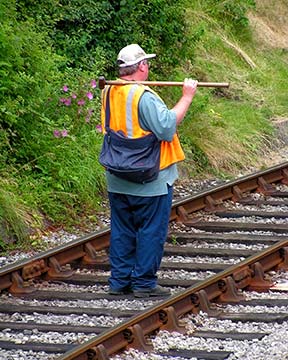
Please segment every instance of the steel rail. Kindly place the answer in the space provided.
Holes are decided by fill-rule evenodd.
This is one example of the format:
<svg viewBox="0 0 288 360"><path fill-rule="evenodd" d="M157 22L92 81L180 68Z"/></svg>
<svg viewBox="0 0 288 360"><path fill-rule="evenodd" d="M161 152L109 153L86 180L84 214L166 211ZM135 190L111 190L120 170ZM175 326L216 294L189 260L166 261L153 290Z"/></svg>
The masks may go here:
<svg viewBox="0 0 288 360"><path fill-rule="evenodd" d="M110 229L108 228L103 230L92 233L50 250L43 252L28 259L20 261L14 264L5 266L0 269L0 291L7 290L14 294L24 294L29 292L33 292L33 288L29 287L25 282L36 277L44 277L48 279L59 280L68 278L74 273L70 270L65 269L65 265L75 262L79 262L96 266L103 258L99 253L109 247L109 241ZM186 221L188 214L205 209L214 209L225 200L239 200L247 193L258 191L267 194L272 194L275 190L272 185L279 182L288 183L288 161L279 165L240 178L219 186L186 198L173 202L171 212L170 221Z"/></svg>
<svg viewBox="0 0 288 360"><path fill-rule="evenodd" d="M242 299L241 294L237 291L247 287L261 289L268 289L273 285L262 276L265 272L278 267L288 268L288 238L251 257L211 277L168 299L163 301L154 307L144 311L140 314L92 339L59 357L58 360L76 360L85 359L101 360L108 359L110 355L130 347L134 347L142 351L149 350L150 346L145 340L145 336L151 334L156 331L163 330L185 332L185 328L180 325L178 318L188 313L197 313L201 310L217 316L217 310L213 309L212 302L236 302Z"/></svg>
<svg viewBox="0 0 288 360"><path fill-rule="evenodd" d="M110 355L131 347L143 350L151 350L150 345L146 342L145 337L161 329L185 332L178 319L188 313L197 313L202 310L217 317L218 311L211 303L220 302L236 302L243 297L239 291L244 288L266 290L272 286L271 282L265 278L265 272L280 268L287 269L288 263L288 239L283 237L281 241L261 252L211 277L160 303L155 307L147 310L137 315L79 346L63 354L58 360L97 360L108 359ZM96 265L104 258L99 253L108 248L110 229L105 229L80 238L15 264L5 266L0 271L0 290L6 290L15 295L21 295L34 291L33 287L26 286L27 280L39 277L56 280L66 279L71 276L73 272L65 269L64 265L76 262ZM288 183L288 161L269 169L249 175L178 201L173 202L170 221L187 221L188 215L199 210L208 209L214 210L226 200L241 200L248 193L257 191L267 194L273 194L277 193L273 185L277 183Z"/></svg>
<svg viewBox="0 0 288 360"><path fill-rule="evenodd" d="M288 162L285 162L265 170L256 172L250 175L247 175L231 181L217 187L197 193L197 195L179 200L173 204L171 216L170 220L182 220L182 215L181 210L184 210L188 214L205 209L213 209L222 202L226 200L239 200L243 197L245 193L249 193L258 191L268 195L274 193L275 190L271 184L282 182L283 183L288 184Z"/></svg>

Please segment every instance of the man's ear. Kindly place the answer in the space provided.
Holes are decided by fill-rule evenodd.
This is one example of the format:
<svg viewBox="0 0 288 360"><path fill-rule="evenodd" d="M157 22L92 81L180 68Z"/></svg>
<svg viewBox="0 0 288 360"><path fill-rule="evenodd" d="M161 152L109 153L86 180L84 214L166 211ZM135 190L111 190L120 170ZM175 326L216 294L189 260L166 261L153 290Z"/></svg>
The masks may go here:
<svg viewBox="0 0 288 360"><path fill-rule="evenodd" d="M142 63L144 62L140 62L138 68L139 71L144 72L145 70L145 64Z"/></svg>

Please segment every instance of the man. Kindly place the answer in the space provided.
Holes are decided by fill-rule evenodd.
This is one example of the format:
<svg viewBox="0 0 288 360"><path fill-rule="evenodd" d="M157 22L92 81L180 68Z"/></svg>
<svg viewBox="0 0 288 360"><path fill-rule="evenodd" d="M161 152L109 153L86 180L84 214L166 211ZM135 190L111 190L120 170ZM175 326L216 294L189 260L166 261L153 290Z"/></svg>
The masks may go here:
<svg viewBox="0 0 288 360"><path fill-rule="evenodd" d="M110 103L110 128L116 131L122 131L127 137L136 137L145 136L152 131L161 142L160 159L160 170L157 179L147 183L136 183L122 179L106 171L111 216L110 261L111 269L111 275L109 279L110 294L118 295L133 292L135 297L166 296L170 294L170 290L157 284L157 272L160 266L167 234L172 202L173 184L178 176L176 163L185 159L176 131L177 127L183 119L197 90L197 81L185 78L182 96L176 105L170 110L155 92L149 88L139 84L113 85L105 87L102 94L102 126L105 127L105 105ZM132 44L123 48L119 53L117 59L120 80L140 82L148 79L149 69L148 60L154 58L156 54L146 54L138 44ZM110 102L106 102L108 93Z"/></svg>

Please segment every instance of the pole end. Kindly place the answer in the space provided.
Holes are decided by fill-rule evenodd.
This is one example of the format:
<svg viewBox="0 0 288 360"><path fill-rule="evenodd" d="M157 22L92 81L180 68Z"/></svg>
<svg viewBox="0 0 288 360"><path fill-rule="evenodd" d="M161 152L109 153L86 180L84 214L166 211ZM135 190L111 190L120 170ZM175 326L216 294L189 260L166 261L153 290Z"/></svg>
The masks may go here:
<svg viewBox="0 0 288 360"><path fill-rule="evenodd" d="M103 90L105 86L106 82L105 78L104 76L100 76L98 80L98 88L101 90Z"/></svg>

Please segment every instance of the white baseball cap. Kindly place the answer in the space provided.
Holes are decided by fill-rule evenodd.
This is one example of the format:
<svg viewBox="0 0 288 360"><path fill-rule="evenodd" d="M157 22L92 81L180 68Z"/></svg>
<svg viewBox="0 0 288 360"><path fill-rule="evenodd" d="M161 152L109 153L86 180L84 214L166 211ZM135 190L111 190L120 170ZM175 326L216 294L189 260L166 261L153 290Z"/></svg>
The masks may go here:
<svg viewBox="0 0 288 360"><path fill-rule="evenodd" d="M130 44L122 49L119 53L117 58L117 62L119 67L125 67L134 65L143 60L152 58L156 57L156 54L146 54L142 48L137 44Z"/></svg>

